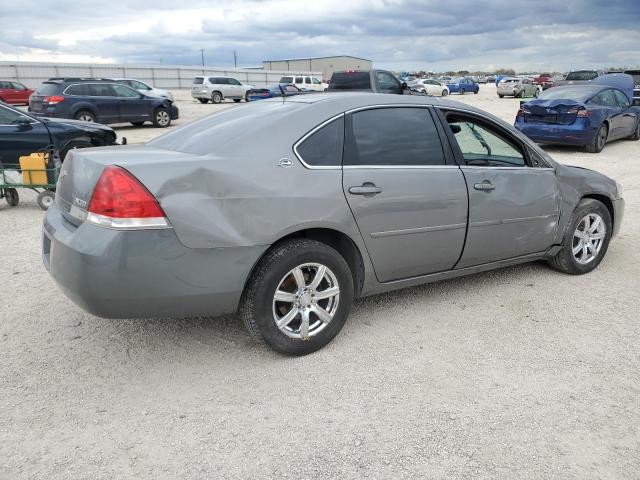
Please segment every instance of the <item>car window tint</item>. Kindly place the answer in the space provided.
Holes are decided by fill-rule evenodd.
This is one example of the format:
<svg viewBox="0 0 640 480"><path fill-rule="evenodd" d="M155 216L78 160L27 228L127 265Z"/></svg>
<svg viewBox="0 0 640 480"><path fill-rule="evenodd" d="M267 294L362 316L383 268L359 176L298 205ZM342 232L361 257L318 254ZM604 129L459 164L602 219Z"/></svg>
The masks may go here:
<svg viewBox="0 0 640 480"><path fill-rule="evenodd" d="M576 72L571 72L566 76L565 80L569 80L586 81L595 79L599 74L595 71L574 71Z"/></svg>
<svg viewBox="0 0 640 480"><path fill-rule="evenodd" d="M78 84L74 85L71 85L65 89L65 94L70 95L80 96L84 96L88 95L88 85L84 84Z"/></svg>
<svg viewBox="0 0 640 480"><path fill-rule="evenodd" d="M20 119L25 119L31 122L33 121L31 118L13 110L0 106L0 125L12 125L17 124Z"/></svg>
<svg viewBox="0 0 640 480"><path fill-rule="evenodd" d="M315 84L317 85L322 83L318 80L319 79L314 78L311 79L314 85Z"/></svg>
<svg viewBox="0 0 640 480"><path fill-rule="evenodd" d="M13 89L20 90L26 90L26 88L25 86L21 84L16 82L12 82L11 84Z"/></svg>
<svg viewBox="0 0 640 480"><path fill-rule="evenodd" d="M622 92L618 90L613 90L613 92L616 98L618 105L623 108L627 108L630 106L630 102L626 95Z"/></svg>
<svg viewBox="0 0 640 480"><path fill-rule="evenodd" d="M604 106L618 106L616 98L612 89L608 89L601 92L593 97L592 102Z"/></svg>
<svg viewBox="0 0 640 480"><path fill-rule="evenodd" d="M303 77L296 77L295 80L296 85L298 83L303 83Z"/></svg>
<svg viewBox="0 0 640 480"><path fill-rule="evenodd" d="M351 71L347 72L337 72L332 75L330 86L332 90L362 90L371 89L371 81L369 72L354 72Z"/></svg>
<svg viewBox="0 0 640 480"><path fill-rule="evenodd" d="M204 78L202 77L195 77L193 81L193 84L203 84L204 80Z"/></svg>
<svg viewBox="0 0 640 480"><path fill-rule="evenodd" d="M116 96L120 97L131 98L140 98L140 94L136 91L131 88L124 85L121 85L111 85L114 91Z"/></svg>
<svg viewBox="0 0 640 480"><path fill-rule="evenodd" d="M335 120L319 129L312 134L296 147L296 150L302 160L307 164L313 166L340 166L342 161L344 129L344 117L340 117L339 119Z"/></svg>
<svg viewBox="0 0 640 480"><path fill-rule="evenodd" d="M139 81L132 80L129 84L134 88L140 90L150 90L150 87Z"/></svg>
<svg viewBox="0 0 640 480"><path fill-rule="evenodd" d="M396 166L421 165L444 165L445 161L442 148L435 125L428 110L424 108L383 108L362 111L352 114L352 136L349 144L348 153L345 157L345 165L377 166L381 165Z"/></svg>
<svg viewBox="0 0 640 480"><path fill-rule="evenodd" d="M293 83L293 77L289 76L284 76L286 77L281 77L279 84L280 83Z"/></svg>
<svg viewBox="0 0 640 480"><path fill-rule="evenodd" d="M9 86L9 82L6 82L0 81L0 89L6 89L10 88Z"/></svg>
<svg viewBox="0 0 640 480"><path fill-rule="evenodd" d="M37 92L38 95L46 96L55 95L59 93L61 88L59 83L43 83L38 87Z"/></svg>
<svg viewBox="0 0 640 480"><path fill-rule="evenodd" d="M309 77L305 77L304 82L306 84L311 84L311 79Z"/></svg>
<svg viewBox="0 0 640 480"><path fill-rule="evenodd" d="M241 83L237 80L233 78L228 78L230 79L227 79L229 84L234 85L241 85Z"/></svg>
<svg viewBox="0 0 640 480"><path fill-rule="evenodd" d="M462 117L455 115L449 115L447 119L452 128L456 142L461 151L464 160L467 165L480 166L526 166L524 155L517 143L502 133L485 125L484 122L479 122L472 118Z"/></svg>
<svg viewBox="0 0 640 480"><path fill-rule="evenodd" d="M89 84L88 92L90 96L115 96L115 93L109 84Z"/></svg>

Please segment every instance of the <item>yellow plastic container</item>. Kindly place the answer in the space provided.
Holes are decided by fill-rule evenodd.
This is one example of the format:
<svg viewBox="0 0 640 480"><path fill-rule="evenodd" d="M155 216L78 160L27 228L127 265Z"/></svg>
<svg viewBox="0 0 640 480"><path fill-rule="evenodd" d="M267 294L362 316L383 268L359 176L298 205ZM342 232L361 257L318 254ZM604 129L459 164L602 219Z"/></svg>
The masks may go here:
<svg viewBox="0 0 640 480"><path fill-rule="evenodd" d="M46 168L48 154L44 153L33 153L27 156L23 156L19 157L20 166L23 176L23 183L26 185L44 185L48 184Z"/></svg>

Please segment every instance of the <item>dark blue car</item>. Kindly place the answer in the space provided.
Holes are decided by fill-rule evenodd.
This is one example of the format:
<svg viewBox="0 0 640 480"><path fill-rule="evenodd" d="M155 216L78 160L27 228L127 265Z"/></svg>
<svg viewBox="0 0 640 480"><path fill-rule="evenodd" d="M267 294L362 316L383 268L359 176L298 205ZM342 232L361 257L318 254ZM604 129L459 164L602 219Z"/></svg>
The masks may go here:
<svg viewBox="0 0 640 480"><path fill-rule="evenodd" d="M310 93L310 92L301 89L291 84L280 84L265 88L251 89L247 95L249 101L261 100L262 99L278 97L287 97L295 95Z"/></svg>
<svg viewBox="0 0 640 480"><path fill-rule="evenodd" d="M459 94L472 93L477 94L479 91L479 85L472 79L468 77L457 77L447 82L447 86L449 89L449 93L461 93Z"/></svg>
<svg viewBox="0 0 640 480"><path fill-rule="evenodd" d="M105 79L59 78L44 82L30 98L28 111L39 116L73 119L108 124L127 122L139 127L149 120L155 127L166 128L180 115L172 99L148 96L127 86Z"/></svg>
<svg viewBox="0 0 640 480"><path fill-rule="evenodd" d="M599 77L588 84L556 87L546 90L536 99L523 104L518 112L515 123L515 127L534 141L541 144L569 145L583 147L589 152L596 153L601 151L607 142L624 138L640 140L640 107L632 107L634 82L630 75L622 74L610 74Z"/></svg>

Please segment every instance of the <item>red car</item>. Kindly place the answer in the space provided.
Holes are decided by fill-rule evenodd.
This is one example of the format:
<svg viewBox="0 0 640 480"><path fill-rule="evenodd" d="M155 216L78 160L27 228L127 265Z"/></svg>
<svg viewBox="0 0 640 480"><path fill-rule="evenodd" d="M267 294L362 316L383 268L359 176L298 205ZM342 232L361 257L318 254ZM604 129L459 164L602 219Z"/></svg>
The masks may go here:
<svg viewBox="0 0 640 480"><path fill-rule="evenodd" d="M555 84L554 80L552 79L552 75L549 73L544 73L539 75L539 76L534 78L532 82L533 84L542 86L543 90L553 87Z"/></svg>
<svg viewBox="0 0 640 480"><path fill-rule="evenodd" d="M34 91L17 82L11 81L4 81L0 80L0 102L4 102L8 104L21 104L28 105L30 96Z"/></svg>

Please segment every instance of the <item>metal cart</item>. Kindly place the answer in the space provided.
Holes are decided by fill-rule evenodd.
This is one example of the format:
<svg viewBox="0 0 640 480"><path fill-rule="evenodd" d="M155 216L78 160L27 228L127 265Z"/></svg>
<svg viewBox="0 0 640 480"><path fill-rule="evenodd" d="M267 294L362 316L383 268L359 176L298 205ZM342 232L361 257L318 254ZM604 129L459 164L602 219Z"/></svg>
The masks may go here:
<svg viewBox="0 0 640 480"><path fill-rule="evenodd" d="M55 195L55 190L60 170L60 163L56 157L52 163L48 161L44 164L52 168L36 169L25 169L18 165L12 165L0 164L0 199L4 198L10 206L17 206L19 202L19 195L17 189L21 188L30 189L38 192L37 203L43 210L47 210L53 203ZM53 152L48 152L47 155L53 155Z"/></svg>

